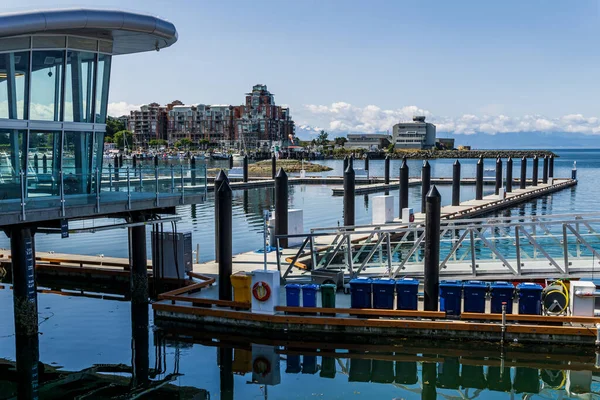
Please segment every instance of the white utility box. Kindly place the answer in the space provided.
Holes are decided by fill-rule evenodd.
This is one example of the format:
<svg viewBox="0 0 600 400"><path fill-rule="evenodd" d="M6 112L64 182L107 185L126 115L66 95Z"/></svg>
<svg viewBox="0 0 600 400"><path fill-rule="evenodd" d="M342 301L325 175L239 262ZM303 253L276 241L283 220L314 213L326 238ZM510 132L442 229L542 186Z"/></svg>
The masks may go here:
<svg viewBox="0 0 600 400"><path fill-rule="evenodd" d="M498 198L499 200L503 200L506 199L506 189L504 187L500 187L499 190Z"/></svg>
<svg viewBox="0 0 600 400"><path fill-rule="evenodd" d="M303 210L299 209L288 209L288 235L295 235L304 233L303 222ZM270 233L269 238L269 242L272 247L276 247L275 230L275 217L273 212L268 224ZM302 244L305 238L303 237L296 238L288 238L288 247L298 246Z"/></svg>
<svg viewBox="0 0 600 400"><path fill-rule="evenodd" d="M414 210L411 208L403 208L402 211L402 223L405 224L413 223L414 221Z"/></svg>
<svg viewBox="0 0 600 400"><path fill-rule="evenodd" d="M595 299L594 294L596 290L596 285L590 281L570 281L570 303L571 315L576 316L594 317L595 303Z"/></svg>
<svg viewBox="0 0 600 400"><path fill-rule="evenodd" d="M565 387L568 396L583 399L587 398L591 399L592 371L579 371L567 370L567 379Z"/></svg>
<svg viewBox="0 0 600 400"><path fill-rule="evenodd" d="M256 313L271 314L275 314L275 307L279 306L280 290L280 275L279 271L263 270L256 270L252 272L251 294L252 306L252 312Z"/></svg>
<svg viewBox="0 0 600 400"><path fill-rule="evenodd" d="M394 214L394 196L387 195L385 196L377 196L373 198L372 223L377 225L378 224L384 224L388 223L393 222Z"/></svg>
<svg viewBox="0 0 600 400"><path fill-rule="evenodd" d="M252 347L252 365L253 369L252 374L252 381L260 384L273 386L279 384L281 380L280 367L280 357L273 346L253 344Z"/></svg>
<svg viewBox="0 0 600 400"><path fill-rule="evenodd" d="M306 176L306 170L302 169L300 172L300 178L305 178Z"/></svg>
<svg viewBox="0 0 600 400"><path fill-rule="evenodd" d="M553 177L549 177L548 180L548 185L552 186L554 183L554 181L553 183L554 179Z"/></svg>

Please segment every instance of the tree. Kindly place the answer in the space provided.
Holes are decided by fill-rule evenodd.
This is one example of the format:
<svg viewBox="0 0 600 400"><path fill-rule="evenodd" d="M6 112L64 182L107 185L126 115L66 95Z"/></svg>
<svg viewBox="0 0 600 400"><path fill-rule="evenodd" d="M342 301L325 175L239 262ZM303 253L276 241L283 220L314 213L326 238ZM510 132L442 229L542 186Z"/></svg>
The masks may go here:
<svg viewBox="0 0 600 400"><path fill-rule="evenodd" d="M328 144L328 133L323 130L321 130L321 131L317 137L316 142L316 143L320 145L324 145Z"/></svg>
<svg viewBox="0 0 600 400"><path fill-rule="evenodd" d="M114 137L115 133L125 130L126 128L125 124L119 120L115 118L108 116L106 122L106 136L113 137Z"/></svg>
<svg viewBox="0 0 600 400"><path fill-rule="evenodd" d="M132 143L133 137L131 132L126 130L123 130L116 132L113 137L114 144L115 142L116 144L117 148L121 149L125 147L131 147Z"/></svg>
<svg viewBox="0 0 600 400"><path fill-rule="evenodd" d="M180 148L189 148L193 143L190 139L186 138L182 138L175 143L175 147Z"/></svg>
<svg viewBox="0 0 600 400"><path fill-rule="evenodd" d="M348 140L346 137L336 137L334 140L335 145L337 145L343 147Z"/></svg>
<svg viewBox="0 0 600 400"><path fill-rule="evenodd" d="M167 141L162 139L153 139L149 141L149 145L153 147L157 147L157 148L161 146L165 146L167 145Z"/></svg>
<svg viewBox="0 0 600 400"><path fill-rule="evenodd" d="M114 143L113 138L114 137L109 136L105 136L104 141L106 143Z"/></svg>

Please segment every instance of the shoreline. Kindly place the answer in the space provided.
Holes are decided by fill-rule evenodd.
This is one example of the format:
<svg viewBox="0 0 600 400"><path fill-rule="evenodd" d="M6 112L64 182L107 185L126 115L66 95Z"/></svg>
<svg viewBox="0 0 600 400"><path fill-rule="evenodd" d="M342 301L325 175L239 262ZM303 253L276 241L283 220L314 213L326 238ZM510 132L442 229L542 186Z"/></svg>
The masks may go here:
<svg viewBox="0 0 600 400"><path fill-rule="evenodd" d="M485 159L507 158L510 157L514 160L524 157L529 158L533 158L536 154L540 160L545 156L557 158L561 156L549 150L402 150L391 153L369 153L369 159L384 159L387 154L393 159L401 159L405 157L408 159L476 159L481 156ZM351 152L345 154L334 155L333 159L342 159Z"/></svg>

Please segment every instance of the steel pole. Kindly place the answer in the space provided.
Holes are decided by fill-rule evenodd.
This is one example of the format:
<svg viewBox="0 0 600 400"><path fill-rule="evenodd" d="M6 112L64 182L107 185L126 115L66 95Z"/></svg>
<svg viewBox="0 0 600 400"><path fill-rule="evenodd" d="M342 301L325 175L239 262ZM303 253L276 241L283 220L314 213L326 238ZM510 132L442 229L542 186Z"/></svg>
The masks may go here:
<svg viewBox="0 0 600 400"><path fill-rule="evenodd" d="M140 223L129 228L130 236L130 253L131 265L130 282L131 300L132 306L135 304L147 305L149 295L147 265L146 236L146 229L145 225L141 223L145 222L144 214L137 213L131 216L131 223Z"/></svg>
<svg viewBox="0 0 600 400"><path fill-rule="evenodd" d="M521 162L520 181L520 189L525 189L526 187L526 183L527 177L526 179L527 173L527 161L526 157L522 157Z"/></svg>
<svg viewBox="0 0 600 400"><path fill-rule="evenodd" d="M351 163L350 162L344 174L344 198L343 202L344 206L343 210L344 216L344 226L355 226L355 173Z"/></svg>
<svg viewBox="0 0 600 400"><path fill-rule="evenodd" d="M369 171L369 158L368 153L365 157L364 162L364 167L365 171Z"/></svg>
<svg viewBox="0 0 600 400"><path fill-rule="evenodd" d="M502 187L502 162L500 158L497 158L496 163L496 167L495 188L495 195L498 195L501 187Z"/></svg>
<svg viewBox="0 0 600 400"><path fill-rule="evenodd" d="M275 235L288 235L288 177L283 168L280 168L275 179ZM278 240L282 248L288 248L288 238L282 238Z"/></svg>
<svg viewBox="0 0 600 400"><path fill-rule="evenodd" d="M538 176L539 160L536 154L533 158L533 163L532 182L532 186L537 186L538 184Z"/></svg>
<svg viewBox="0 0 600 400"><path fill-rule="evenodd" d="M276 179L275 178L277 172L276 167L276 157L273 153L271 160L271 165L272 179Z"/></svg>
<svg viewBox="0 0 600 400"><path fill-rule="evenodd" d="M425 235L424 276L424 311L438 311L438 306L440 242L441 197L437 189L434 184L426 197L425 224L426 228Z"/></svg>
<svg viewBox="0 0 600 400"><path fill-rule="evenodd" d="M248 156L246 155L244 155L243 162L243 182L248 182Z"/></svg>
<svg viewBox="0 0 600 400"><path fill-rule="evenodd" d="M512 192L513 170L513 161L511 157L509 157L506 164L506 193L508 193Z"/></svg>
<svg viewBox="0 0 600 400"><path fill-rule="evenodd" d="M549 169L549 160L547 155L544 155L543 162L543 168L542 183L546 184L548 183Z"/></svg>
<svg viewBox="0 0 600 400"><path fill-rule="evenodd" d="M232 300L232 287L230 278L232 273L232 191L228 181L225 180L220 184L218 192L216 194L216 201L219 205L218 224L219 246L218 248L219 300Z"/></svg>
<svg viewBox="0 0 600 400"><path fill-rule="evenodd" d="M215 261L218 262L219 260L219 232L218 234L219 226L219 204L216 200L216 195L219 190L221 185L226 181L228 182L228 178L222 168L214 181L215 205L215 211L214 209L215 215Z"/></svg>
<svg viewBox="0 0 600 400"><path fill-rule="evenodd" d="M552 155L550 156L549 167L549 175L548 173L549 178L553 178L554 176L554 155Z"/></svg>
<svg viewBox="0 0 600 400"><path fill-rule="evenodd" d="M408 195L409 193L409 169L406 158L404 157L400 168L399 183L399 217L402 218L402 210L409 207Z"/></svg>
<svg viewBox="0 0 600 400"><path fill-rule="evenodd" d="M458 159L453 165L453 169L452 192L452 205L457 207L460 203L460 189L461 169L461 165Z"/></svg>
<svg viewBox="0 0 600 400"><path fill-rule="evenodd" d="M476 200L482 200L483 196L483 185L484 165L484 161L482 156L480 156L478 162L477 161L476 174Z"/></svg>
<svg viewBox="0 0 600 400"><path fill-rule="evenodd" d="M384 163L384 170L385 176L384 174L385 184L388 185L390 181L390 160L389 155L386 155L386 157Z"/></svg>
<svg viewBox="0 0 600 400"><path fill-rule="evenodd" d="M422 168L422 172L421 176L422 180L421 203L421 213L425 212L426 206L426 198L431 186L431 169L430 165L426 159Z"/></svg>

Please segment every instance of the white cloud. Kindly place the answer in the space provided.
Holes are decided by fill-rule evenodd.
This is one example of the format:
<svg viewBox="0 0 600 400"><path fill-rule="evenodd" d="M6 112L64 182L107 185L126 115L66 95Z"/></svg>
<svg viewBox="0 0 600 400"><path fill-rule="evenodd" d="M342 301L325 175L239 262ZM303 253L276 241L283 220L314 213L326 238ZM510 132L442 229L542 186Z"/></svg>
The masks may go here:
<svg viewBox="0 0 600 400"><path fill-rule="evenodd" d="M557 117L550 117L539 115L509 116L503 114L495 115L484 114L482 115L466 114L456 117L439 116L416 106L407 106L400 108L386 110L374 105L368 105L364 107L355 106L345 102L337 102L330 105L304 105L305 120L313 122L311 124L299 125L302 130L313 130L313 124L318 124L325 126L327 130L334 132L359 132L370 133L391 131L394 124L403 121L410 121L414 115L425 115L428 121L436 124L438 132L448 132L467 135L479 133L494 134L513 132L569 132L593 135L600 134L600 117L586 117L580 114L573 114Z"/></svg>
<svg viewBox="0 0 600 400"><path fill-rule="evenodd" d="M108 115L115 117L117 117L125 115L129 115L131 110L138 110L142 105L136 105L123 102L108 103Z"/></svg>

